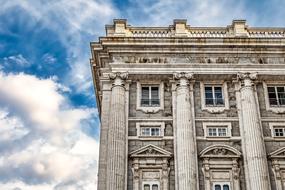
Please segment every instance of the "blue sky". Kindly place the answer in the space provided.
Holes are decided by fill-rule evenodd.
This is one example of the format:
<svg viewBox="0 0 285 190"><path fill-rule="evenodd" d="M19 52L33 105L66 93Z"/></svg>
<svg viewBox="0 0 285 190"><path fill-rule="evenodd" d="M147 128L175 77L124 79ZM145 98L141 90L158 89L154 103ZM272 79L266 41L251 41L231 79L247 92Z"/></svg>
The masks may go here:
<svg viewBox="0 0 285 190"><path fill-rule="evenodd" d="M89 64L90 52L89 41L97 41L99 36L105 36L104 24L111 24L114 18L127 18L129 24L137 26L169 26L175 18L186 18L191 26L225 26L231 24L232 19L246 19L249 26L263 26L285 27L285 0L239 0L135 0L131 1L113 0L16 0L0 0L1 5L0 10L0 190L87 190L96 189L97 164L98 156L99 122Z"/></svg>

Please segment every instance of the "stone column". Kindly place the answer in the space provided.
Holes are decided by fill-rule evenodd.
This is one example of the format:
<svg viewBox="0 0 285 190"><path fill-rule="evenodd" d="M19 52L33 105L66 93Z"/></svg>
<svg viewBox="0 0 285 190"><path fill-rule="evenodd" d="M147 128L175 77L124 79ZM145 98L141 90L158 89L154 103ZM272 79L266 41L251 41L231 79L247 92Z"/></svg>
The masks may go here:
<svg viewBox="0 0 285 190"><path fill-rule="evenodd" d="M239 73L237 78L241 81L240 92L240 125L242 129L241 134L243 146L242 145L244 155L245 171L246 176L245 177L248 189L261 190L271 190L266 154L265 145L263 137L263 132L259 115L257 99L255 93L253 81L257 78L257 73Z"/></svg>
<svg viewBox="0 0 285 190"><path fill-rule="evenodd" d="M113 73L108 76L113 80L113 84L111 93L109 125L108 134L108 139L107 162L107 171L106 182L107 186L106 190L125 190L125 184L126 178L125 174L126 170L126 141L127 143L126 134L126 108L125 104L126 98L125 86L124 88L125 81L123 80L127 79L128 75L127 73Z"/></svg>
<svg viewBox="0 0 285 190"><path fill-rule="evenodd" d="M193 78L193 74L189 73L175 73L173 78L177 80L176 97L176 116L175 139L176 153L175 157L176 161L176 171L177 186L178 190L197 190L198 187L197 182L198 171L197 170L197 157L196 138L194 126L193 113L191 102L191 97L189 85L189 80Z"/></svg>

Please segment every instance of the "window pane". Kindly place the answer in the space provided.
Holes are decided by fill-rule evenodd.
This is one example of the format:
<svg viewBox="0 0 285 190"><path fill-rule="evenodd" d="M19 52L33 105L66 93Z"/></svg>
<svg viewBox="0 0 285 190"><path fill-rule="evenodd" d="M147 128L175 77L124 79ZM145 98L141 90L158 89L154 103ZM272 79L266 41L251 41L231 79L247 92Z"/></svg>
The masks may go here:
<svg viewBox="0 0 285 190"><path fill-rule="evenodd" d="M226 128L218 128L218 136L226 136Z"/></svg>
<svg viewBox="0 0 285 190"><path fill-rule="evenodd" d="M277 87L278 98L279 100L279 105L285 105L285 96L284 87Z"/></svg>
<svg viewBox="0 0 285 190"><path fill-rule="evenodd" d="M229 187L229 185L223 185L223 190L230 190Z"/></svg>
<svg viewBox="0 0 285 190"><path fill-rule="evenodd" d="M144 190L150 190L150 185L146 184L145 186L144 184Z"/></svg>
<svg viewBox="0 0 285 190"><path fill-rule="evenodd" d="M142 87L142 99L149 99L149 87Z"/></svg>
<svg viewBox="0 0 285 190"><path fill-rule="evenodd" d="M159 136L160 135L159 132L160 134L160 129L158 128L152 128L151 131L151 136Z"/></svg>
<svg viewBox="0 0 285 190"><path fill-rule="evenodd" d="M206 105L213 105L214 103L213 98L212 87L205 87L205 99Z"/></svg>
<svg viewBox="0 0 285 190"><path fill-rule="evenodd" d="M284 129L282 128L275 128L274 131L274 135L277 137L283 137L284 135L284 131L285 127Z"/></svg>
<svg viewBox="0 0 285 190"><path fill-rule="evenodd" d="M159 106L159 88L157 87L151 87L151 101L152 99L151 104L153 106Z"/></svg>
<svg viewBox="0 0 285 190"><path fill-rule="evenodd" d="M141 105L144 106L149 106L150 105L149 94L149 87L142 87L142 96Z"/></svg>
<svg viewBox="0 0 285 190"><path fill-rule="evenodd" d="M141 134L143 136L150 136L150 128L146 127L142 127L141 130L142 131Z"/></svg>
<svg viewBox="0 0 285 190"><path fill-rule="evenodd" d="M224 104L222 92L222 87L214 87L215 93L215 104L218 105L223 105Z"/></svg>
<svg viewBox="0 0 285 190"><path fill-rule="evenodd" d="M215 190L221 190L221 186L219 185L215 185Z"/></svg>
<svg viewBox="0 0 285 190"><path fill-rule="evenodd" d="M154 184L156 185L152 185L152 190L158 190L158 185Z"/></svg>
<svg viewBox="0 0 285 190"><path fill-rule="evenodd" d="M269 101L270 105L278 105L277 100L275 89L274 87L268 87L268 91Z"/></svg>

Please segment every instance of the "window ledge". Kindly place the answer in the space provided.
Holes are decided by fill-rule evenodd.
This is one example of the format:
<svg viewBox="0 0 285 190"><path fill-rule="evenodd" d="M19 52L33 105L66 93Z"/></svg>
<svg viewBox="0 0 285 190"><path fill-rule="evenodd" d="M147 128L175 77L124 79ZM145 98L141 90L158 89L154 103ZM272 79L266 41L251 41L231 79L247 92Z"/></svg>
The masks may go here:
<svg viewBox="0 0 285 190"><path fill-rule="evenodd" d="M210 113L222 113L227 110L229 110L225 107L218 107L216 106L210 107L206 106L208 107L203 107L203 109L201 109Z"/></svg>
<svg viewBox="0 0 285 190"><path fill-rule="evenodd" d="M267 110L272 112L280 114L285 113L285 107L281 106L283 107L280 106L279 108L278 106L274 107L270 106L270 108L269 106Z"/></svg>

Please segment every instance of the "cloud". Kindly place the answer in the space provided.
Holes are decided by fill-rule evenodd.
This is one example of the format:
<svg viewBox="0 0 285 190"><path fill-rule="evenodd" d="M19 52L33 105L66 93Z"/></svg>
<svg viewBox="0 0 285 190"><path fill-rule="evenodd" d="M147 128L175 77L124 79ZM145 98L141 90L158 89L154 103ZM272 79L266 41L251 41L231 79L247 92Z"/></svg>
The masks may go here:
<svg viewBox="0 0 285 190"><path fill-rule="evenodd" d="M22 67L26 67L30 66L30 62L25 58L24 57L22 54L17 54L19 55L8 56L10 57L4 57L3 60L3 64L6 65L16 65Z"/></svg>
<svg viewBox="0 0 285 190"><path fill-rule="evenodd" d="M89 108L74 108L65 95L66 89L52 78L42 79L22 73L18 74L7 74L0 71L0 135L0 189L14 188L25 189L69 189L77 186L84 190L89 188L96 189L96 178L98 154L99 145L97 141L82 130L91 118L97 117L97 110Z"/></svg>

